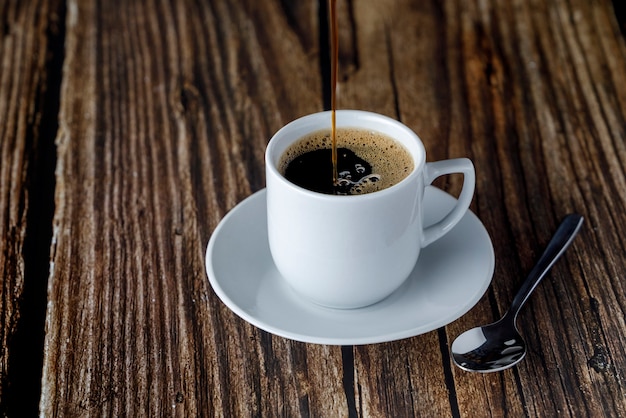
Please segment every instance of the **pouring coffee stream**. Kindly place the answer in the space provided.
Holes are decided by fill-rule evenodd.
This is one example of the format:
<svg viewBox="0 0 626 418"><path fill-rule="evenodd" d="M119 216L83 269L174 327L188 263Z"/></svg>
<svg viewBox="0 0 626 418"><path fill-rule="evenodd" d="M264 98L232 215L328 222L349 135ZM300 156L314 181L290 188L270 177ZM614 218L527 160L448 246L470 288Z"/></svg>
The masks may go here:
<svg viewBox="0 0 626 418"><path fill-rule="evenodd" d="M338 55L338 27L336 11L336 0L329 0L330 40L331 38L331 144L332 178L334 187L337 187L339 182L338 165L338 152L336 126L337 94Z"/></svg>
<svg viewBox="0 0 626 418"><path fill-rule="evenodd" d="M583 222L583 216L576 214L571 214L565 217L537 263L531 271L519 290L506 314L497 322L468 330L457 337L452 344L451 352L454 363L462 369L474 372L492 372L504 370L520 362L526 354L526 346L517 329L516 320L521 308L544 276L569 246L578 232Z"/></svg>

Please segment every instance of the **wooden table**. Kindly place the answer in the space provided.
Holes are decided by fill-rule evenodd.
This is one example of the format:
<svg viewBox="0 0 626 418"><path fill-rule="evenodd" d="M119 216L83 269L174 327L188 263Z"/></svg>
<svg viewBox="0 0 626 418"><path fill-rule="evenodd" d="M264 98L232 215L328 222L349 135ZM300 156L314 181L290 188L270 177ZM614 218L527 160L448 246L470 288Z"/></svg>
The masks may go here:
<svg viewBox="0 0 626 418"><path fill-rule="evenodd" d="M402 120L425 140L429 160L469 156L477 167L477 186L472 208L492 237L496 260L494 279L486 294L470 312L441 329L403 340L362 346L327 346L296 342L263 332L232 313L213 292L205 274L204 254L209 237L225 214L244 198L264 187L264 149L271 135L288 121L329 107L327 5L323 0L151 1L5 0L0 5L0 402L5 415L82 416L467 416L626 416L626 81L625 6L618 0L494 0L490 1L340 0L340 107L372 110ZM462 330L499 318L561 219L568 212L579 212L587 218L582 232L529 301L518 322L531 350L515 369L487 375L466 373L452 365L448 349L452 341ZM437 185L455 195L461 180L453 177Z"/></svg>

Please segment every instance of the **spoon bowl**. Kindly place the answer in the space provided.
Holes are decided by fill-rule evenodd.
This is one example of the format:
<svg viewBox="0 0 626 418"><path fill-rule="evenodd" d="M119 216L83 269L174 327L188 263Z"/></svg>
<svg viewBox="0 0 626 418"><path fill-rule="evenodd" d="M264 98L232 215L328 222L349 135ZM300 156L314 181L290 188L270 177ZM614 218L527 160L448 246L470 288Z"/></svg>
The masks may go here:
<svg viewBox="0 0 626 418"><path fill-rule="evenodd" d="M451 353L454 363L463 370L474 372L492 372L504 370L518 364L526 355L526 344L517 330L516 319L523 305L550 268L569 246L579 230L583 222L583 216L576 214L566 216L549 243L541 257L520 288L512 303L511 307L503 317L497 322L465 331L454 340L451 347Z"/></svg>
<svg viewBox="0 0 626 418"><path fill-rule="evenodd" d="M501 371L518 363L526 356L526 345L516 328L499 321L488 325L471 329L460 335L453 343L451 349L455 364L466 371L489 372Z"/></svg>

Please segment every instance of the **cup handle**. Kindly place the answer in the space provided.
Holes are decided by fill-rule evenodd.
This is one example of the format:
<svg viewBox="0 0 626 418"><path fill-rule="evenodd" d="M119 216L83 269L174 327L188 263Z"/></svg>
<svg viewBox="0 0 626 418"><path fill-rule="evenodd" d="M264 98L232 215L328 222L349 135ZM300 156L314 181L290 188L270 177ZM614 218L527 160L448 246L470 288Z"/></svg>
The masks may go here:
<svg viewBox="0 0 626 418"><path fill-rule="evenodd" d="M424 176L424 182L425 186L430 185L437 178L441 176L456 173L462 173L464 176L463 186L456 204L450 212L440 221L424 229L423 235L422 247L426 246L440 238L452 229L461 219L465 214L472 200L475 188L475 172L473 164L468 158L457 158L427 163L425 167Z"/></svg>

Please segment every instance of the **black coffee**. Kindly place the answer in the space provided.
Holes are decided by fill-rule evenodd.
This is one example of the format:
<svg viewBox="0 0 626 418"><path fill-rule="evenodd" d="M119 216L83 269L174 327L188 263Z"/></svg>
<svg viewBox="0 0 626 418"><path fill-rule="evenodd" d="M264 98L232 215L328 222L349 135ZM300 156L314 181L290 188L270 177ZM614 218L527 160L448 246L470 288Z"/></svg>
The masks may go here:
<svg viewBox="0 0 626 418"><path fill-rule="evenodd" d="M400 143L389 137L377 132L353 128L343 128L336 131L338 147L337 154L337 166L338 182L334 184L330 131L318 131L304 137L290 146L283 154L279 163L279 170L291 182L309 190L329 194L352 195L370 193L390 187L405 178L413 169L413 161L409 153Z"/></svg>
<svg viewBox="0 0 626 418"><path fill-rule="evenodd" d="M362 159L349 149L345 148L337 148L337 164L338 182L334 185L333 176L332 149L321 149L307 152L297 157L288 164L284 174L288 180L304 188L321 193L332 194L358 194L367 182L376 182L380 179L378 175L372 175L372 167L368 162Z"/></svg>

